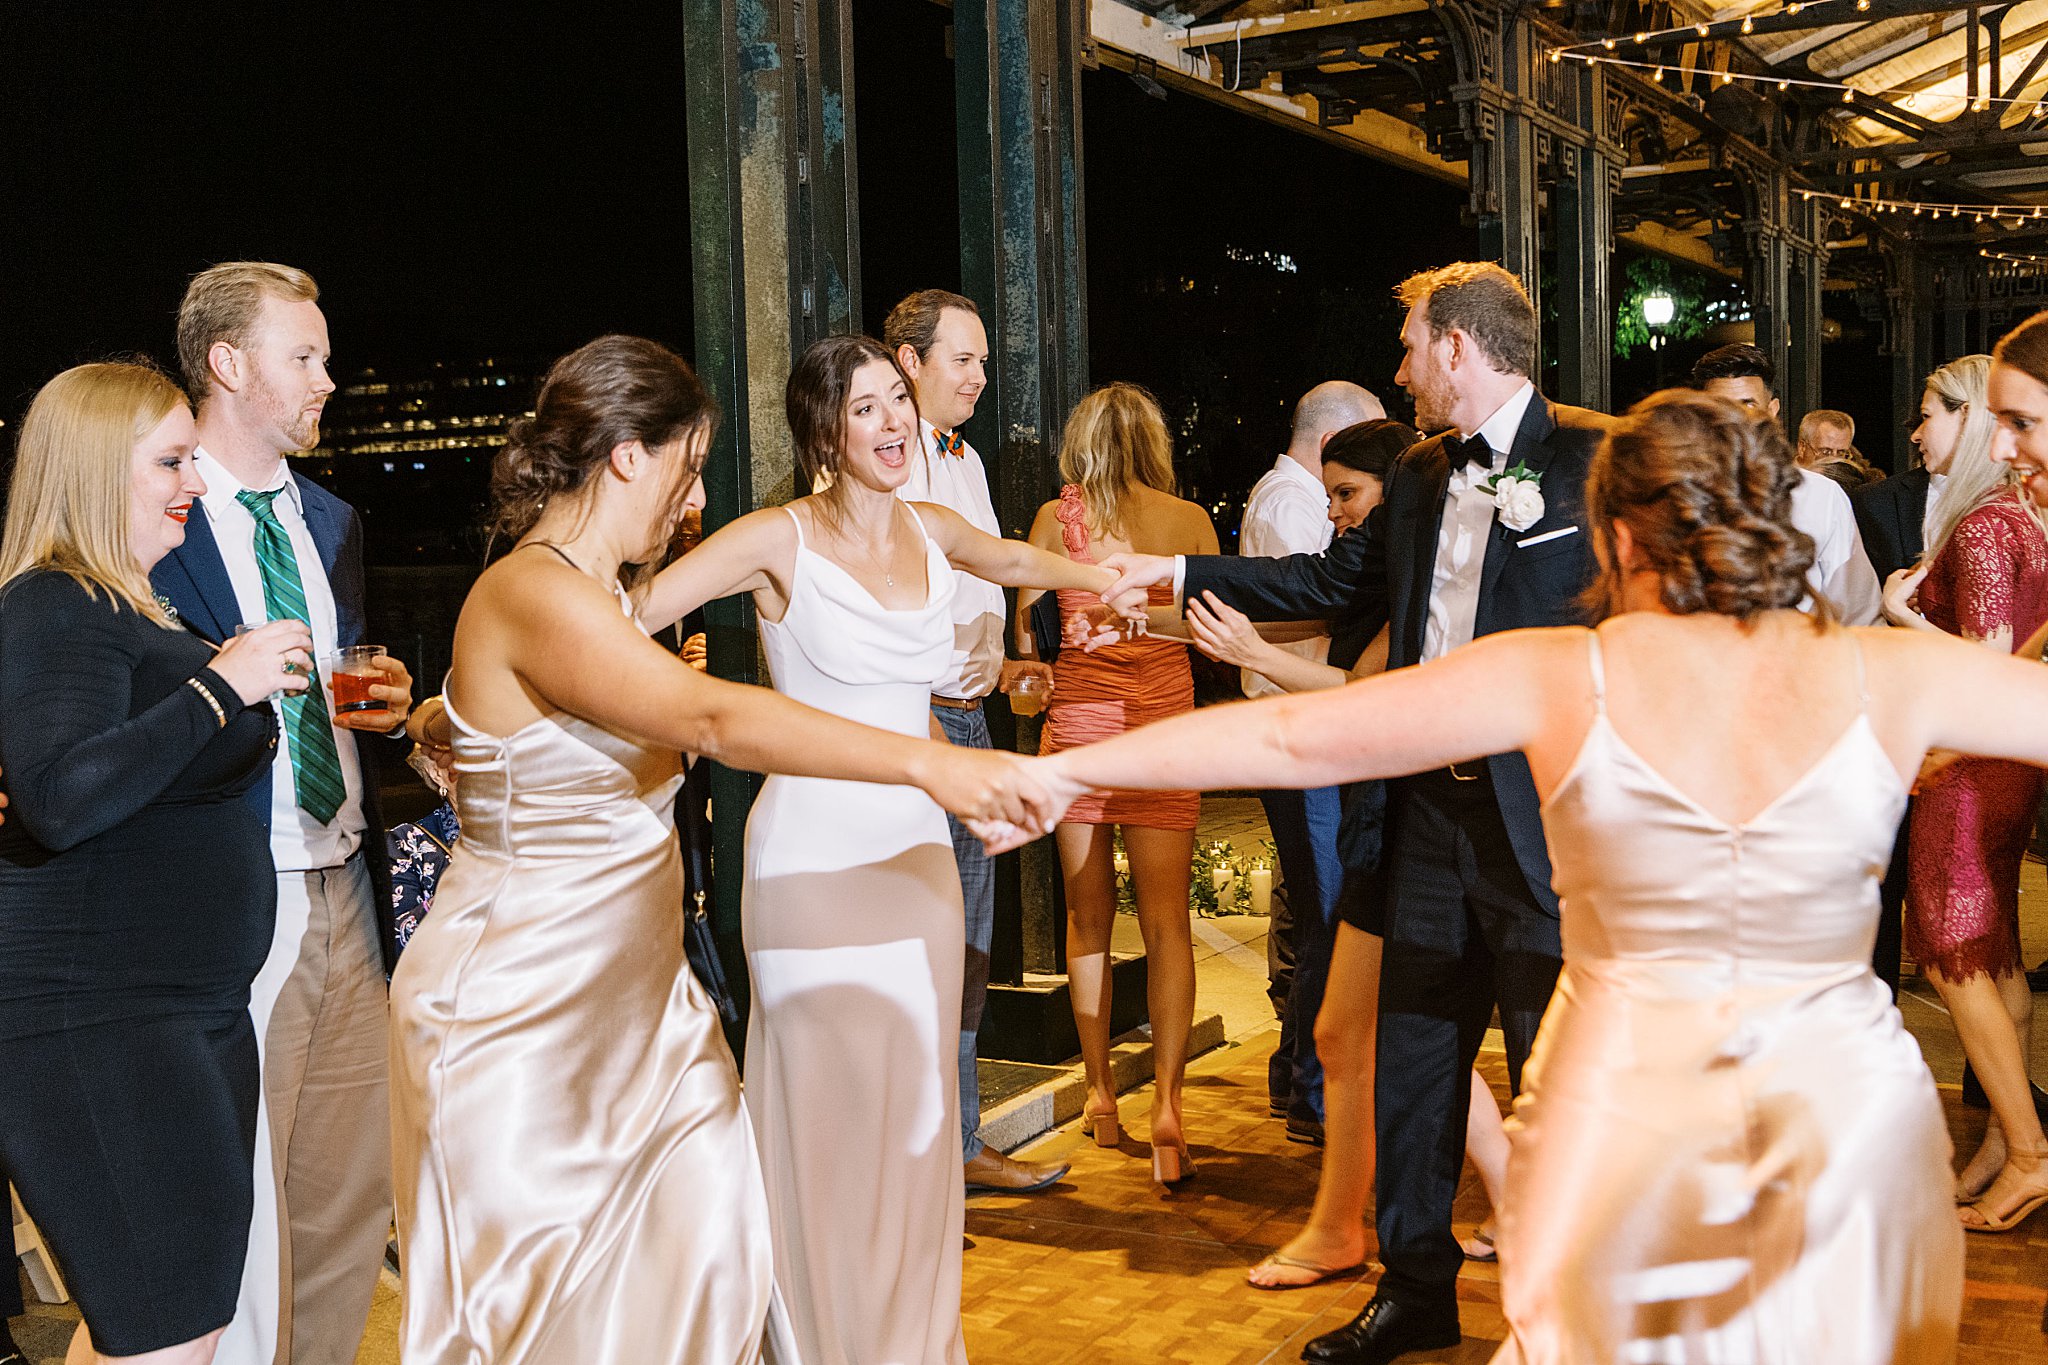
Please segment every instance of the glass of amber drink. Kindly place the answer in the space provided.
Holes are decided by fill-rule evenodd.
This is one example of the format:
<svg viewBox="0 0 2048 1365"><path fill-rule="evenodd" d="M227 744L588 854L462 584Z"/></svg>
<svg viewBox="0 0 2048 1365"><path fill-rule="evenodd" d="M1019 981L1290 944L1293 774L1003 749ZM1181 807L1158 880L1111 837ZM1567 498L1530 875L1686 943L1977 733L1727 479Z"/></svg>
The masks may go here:
<svg viewBox="0 0 2048 1365"><path fill-rule="evenodd" d="M339 715L355 712L388 710L387 701L371 695L369 688L387 683L386 674L374 665L373 660L384 653L384 647L376 645L362 645L340 650L320 659L332 696L334 714Z"/></svg>

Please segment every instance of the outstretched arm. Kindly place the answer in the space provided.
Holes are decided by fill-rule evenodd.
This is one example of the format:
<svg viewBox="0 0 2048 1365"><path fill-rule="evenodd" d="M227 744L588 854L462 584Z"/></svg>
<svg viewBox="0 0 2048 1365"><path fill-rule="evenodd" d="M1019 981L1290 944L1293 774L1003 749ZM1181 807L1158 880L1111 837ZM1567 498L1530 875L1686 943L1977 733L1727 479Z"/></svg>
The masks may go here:
<svg viewBox="0 0 2048 1365"><path fill-rule="evenodd" d="M502 579L482 609L508 623L507 651L525 688L551 706L609 729L753 771L919 786L955 815L978 818L1013 810L1018 820L1042 828L1043 798L1004 754L946 746L857 723L807 707L768 689L728 682L698 672L655 643L622 616L599 585L565 565L538 565L519 577L516 595Z"/></svg>
<svg viewBox="0 0 2048 1365"><path fill-rule="evenodd" d="M1081 793L1100 788L1211 790L1227 786L1305 788L1411 773L1531 746L1555 732L1582 732L1586 716L1553 700L1585 692L1585 647L1580 629L1514 631L1486 637L1424 666L1405 668L1341 688L1211 707L1035 761L1033 776L1048 788L1060 812ZM1023 835L983 832L996 851L1024 842ZM1538 764L1539 786L1554 775ZM1460 699L1486 697L1484 707Z"/></svg>
<svg viewBox="0 0 2048 1365"><path fill-rule="evenodd" d="M635 608L648 632L659 633L711 600L774 586L771 568L788 563L794 552L795 528L789 514L778 508L764 508L726 525L661 571L640 593Z"/></svg>
<svg viewBox="0 0 2048 1365"><path fill-rule="evenodd" d="M1887 690L1901 697L1918 732L1906 735L1909 749L1945 750L2048 766L2048 668L2025 656L2014 656L1937 632L1875 631L1862 634L1866 650L1888 682ZM1916 763L1920 755L1909 751L1893 757Z"/></svg>
<svg viewBox="0 0 2048 1365"><path fill-rule="evenodd" d="M998 585L1047 591L1065 588L1094 592L1109 600L1108 589L1117 576L1101 566L1082 564L1029 543L987 535L947 507L920 502L914 506L925 527L954 568ZM1136 589L1114 604L1125 615L1143 614L1144 592Z"/></svg>
<svg viewBox="0 0 2048 1365"><path fill-rule="evenodd" d="M1253 618L1279 620L1336 616L1356 607L1361 598L1382 602L1386 594L1385 555L1386 520L1384 502L1359 526L1337 537L1324 552L1275 558L1209 554L1184 557L1184 566L1171 556L1111 555L1102 564L1119 572L1115 587L1175 586L1177 582L1184 599L1209 591Z"/></svg>

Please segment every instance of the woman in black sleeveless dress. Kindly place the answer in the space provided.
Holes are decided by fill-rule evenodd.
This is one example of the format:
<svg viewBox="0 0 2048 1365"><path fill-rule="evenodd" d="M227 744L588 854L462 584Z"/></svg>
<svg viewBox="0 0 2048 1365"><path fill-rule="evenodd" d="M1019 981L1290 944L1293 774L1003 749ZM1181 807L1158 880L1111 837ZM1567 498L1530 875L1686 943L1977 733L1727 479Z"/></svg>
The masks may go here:
<svg viewBox="0 0 2048 1365"><path fill-rule="evenodd" d="M271 939L275 883L261 818L243 796L269 764L277 730L266 692L286 684L284 664L305 662L296 623L272 624L222 650L175 623L147 592L147 565L182 538L185 517L202 514L190 458L197 436L181 396L161 375L138 366L94 365L70 371L44 388L24 425L0 569L0 774L11 800L0 832L0 1092L11 1100L0 1162L70 1282L97 1352L118 1357L187 1346L174 1359L204 1361L234 1312L251 1211L258 1071L247 993ZM92 466L118 461L126 497L94 496ZM134 552L129 565L94 563L110 540Z"/></svg>

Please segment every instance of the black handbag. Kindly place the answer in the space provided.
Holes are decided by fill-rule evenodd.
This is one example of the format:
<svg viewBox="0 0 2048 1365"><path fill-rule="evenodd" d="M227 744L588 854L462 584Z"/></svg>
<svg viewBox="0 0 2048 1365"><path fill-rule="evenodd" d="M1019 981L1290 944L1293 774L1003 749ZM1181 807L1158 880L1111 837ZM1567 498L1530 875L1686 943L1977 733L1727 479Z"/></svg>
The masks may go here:
<svg viewBox="0 0 2048 1365"><path fill-rule="evenodd" d="M712 1000L722 1021L729 1026L738 1023L738 1008L727 981L707 907L709 884L707 859L704 852L705 803L696 787L694 771L685 782L679 804L685 854L687 883L684 912L685 927L684 944L691 970ZM701 759L693 767L700 767L706 761Z"/></svg>

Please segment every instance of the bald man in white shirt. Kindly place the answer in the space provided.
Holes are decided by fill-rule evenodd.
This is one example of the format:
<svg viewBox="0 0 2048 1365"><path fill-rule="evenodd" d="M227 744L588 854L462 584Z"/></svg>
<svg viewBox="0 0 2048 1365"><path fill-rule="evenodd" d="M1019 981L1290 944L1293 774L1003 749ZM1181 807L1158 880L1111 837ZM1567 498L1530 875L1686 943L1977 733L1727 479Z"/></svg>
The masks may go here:
<svg viewBox="0 0 2048 1365"><path fill-rule="evenodd" d="M1260 793L1280 863L1285 896L1269 930L1272 992L1281 1003L1281 1037L1269 1062L1270 1112L1286 1120L1289 1139L1320 1144L1323 1124L1322 1073L1312 1034L1334 945L1337 897L1343 872L1338 850L1339 791L1329 787L1306 791L1274 790ZM1274 558L1323 552L1333 532L1321 470L1323 447L1334 434L1354 424L1386 416L1382 403L1364 387L1344 381L1327 381L1309 390L1296 404L1288 446L1250 491L1240 528L1240 554ZM1275 695L1283 690L1252 670L1243 670L1242 687L1247 698ZM1330 638L1324 636L1279 647L1320 662L1327 658Z"/></svg>

